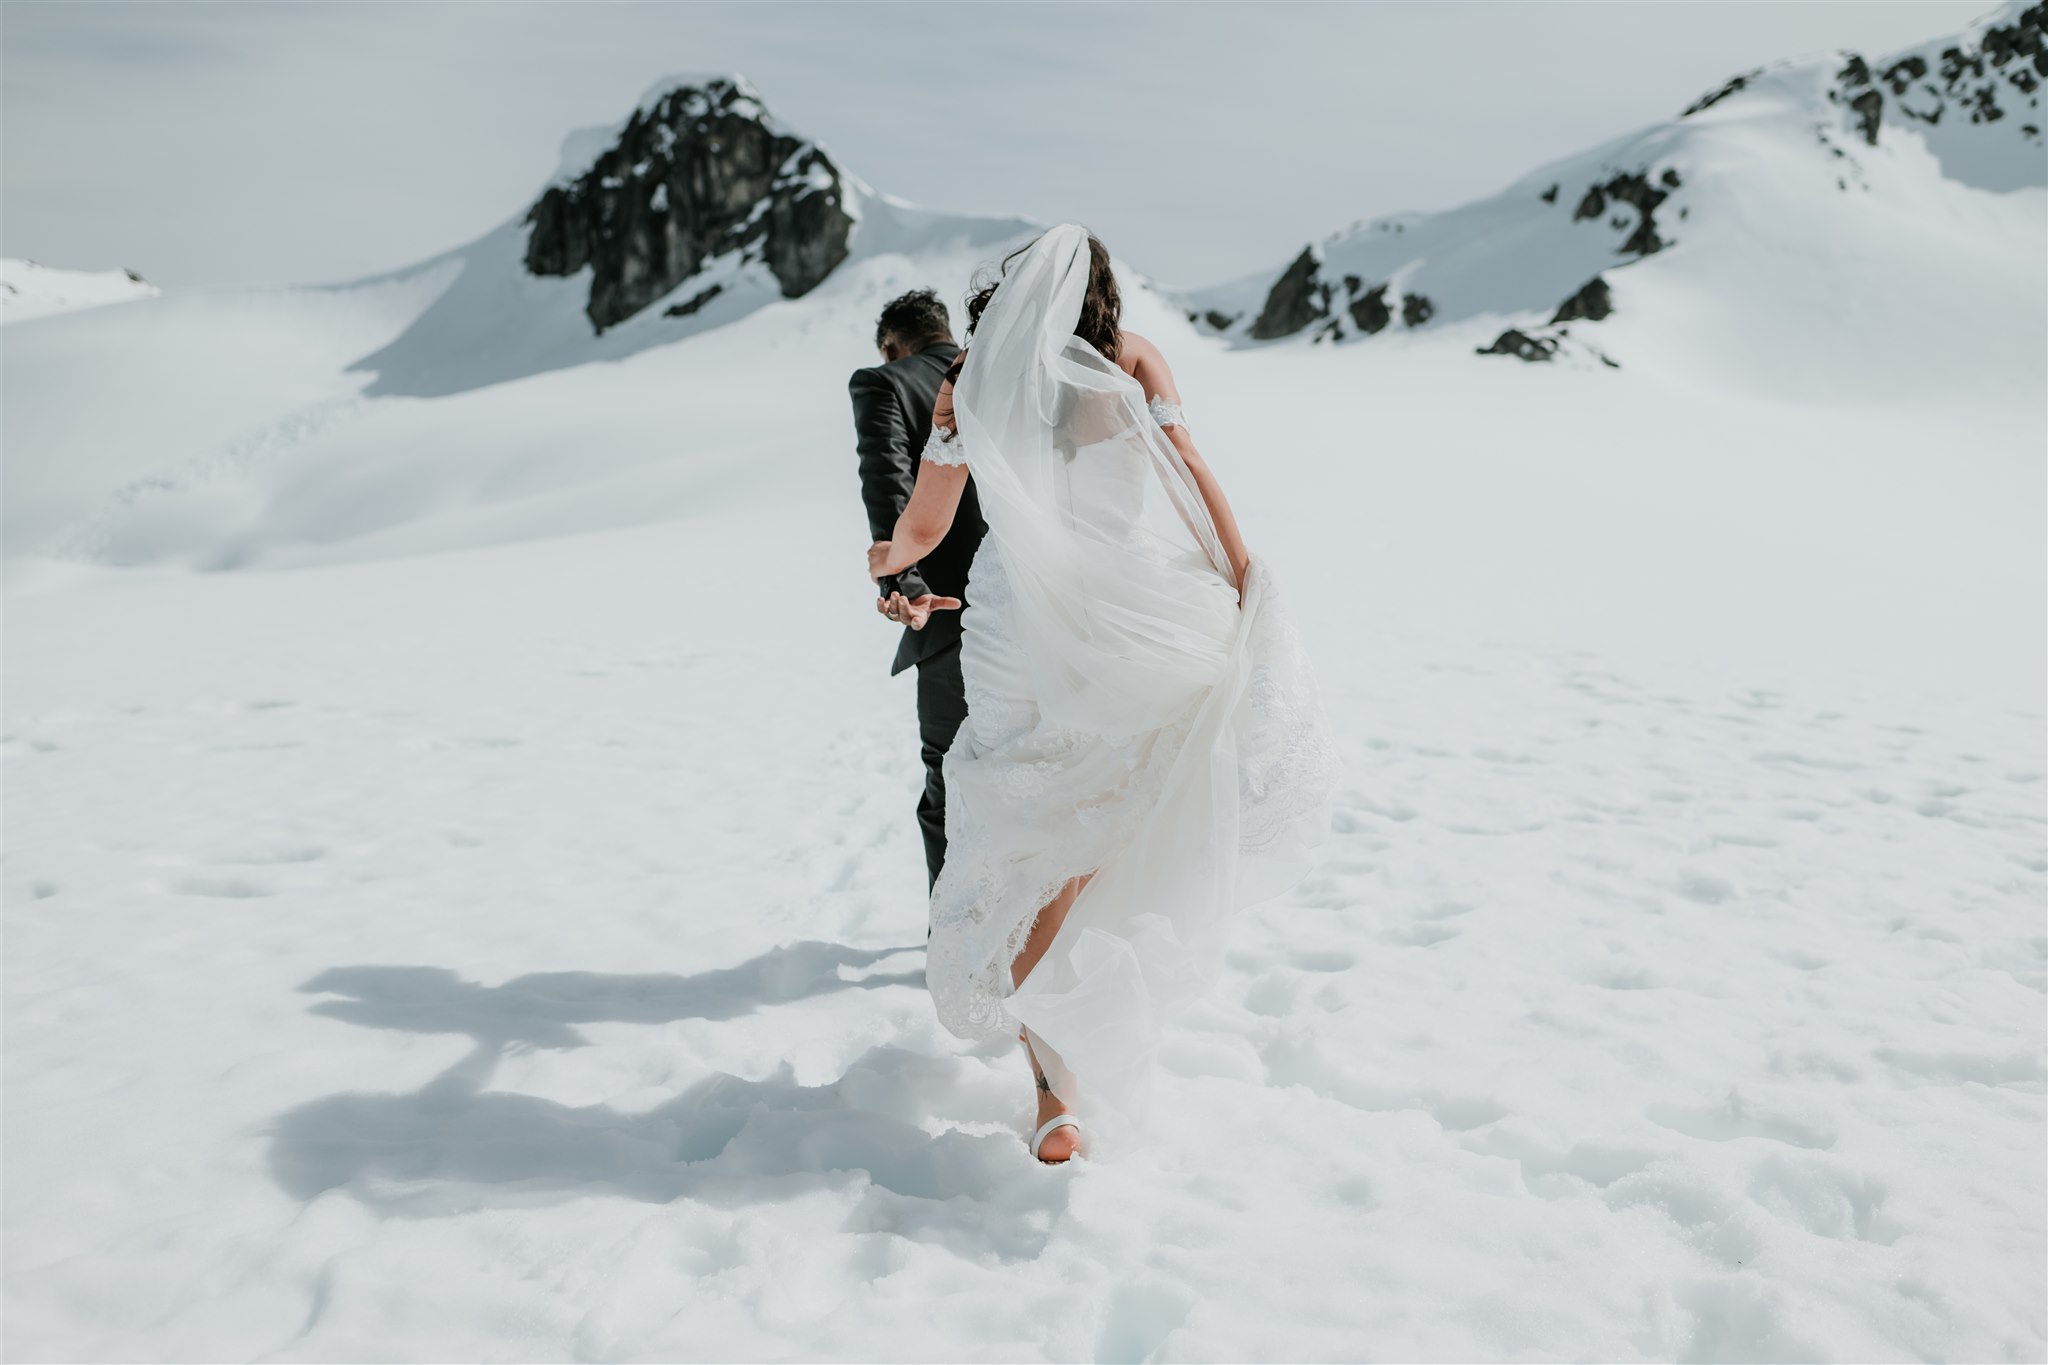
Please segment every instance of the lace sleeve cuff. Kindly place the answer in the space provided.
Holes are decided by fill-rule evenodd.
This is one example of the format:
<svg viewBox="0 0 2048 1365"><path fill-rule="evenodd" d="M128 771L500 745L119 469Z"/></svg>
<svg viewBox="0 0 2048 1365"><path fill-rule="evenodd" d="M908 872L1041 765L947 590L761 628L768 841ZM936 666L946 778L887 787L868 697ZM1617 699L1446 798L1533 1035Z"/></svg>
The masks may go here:
<svg viewBox="0 0 2048 1365"><path fill-rule="evenodd" d="M930 438L921 455L922 460L941 466L958 466L966 464L964 450L956 431L934 425Z"/></svg>
<svg viewBox="0 0 2048 1365"><path fill-rule="evenodd" d="M1187 424L1182 406L1176 402L1170 402L1155 394L1148 401L1148 410L1157 424L1162 428L1177 425L1186 430Z"/></svg>

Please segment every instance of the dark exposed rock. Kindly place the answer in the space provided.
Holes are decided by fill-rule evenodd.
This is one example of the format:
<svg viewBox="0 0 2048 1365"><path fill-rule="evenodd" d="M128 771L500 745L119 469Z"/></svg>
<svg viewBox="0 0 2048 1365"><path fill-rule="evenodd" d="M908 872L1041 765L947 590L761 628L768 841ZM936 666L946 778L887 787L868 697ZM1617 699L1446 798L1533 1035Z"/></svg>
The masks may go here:
<svg viewBox="0 0 2048 1365"><path fill-rule="evenodd" d="M1560 186L1554 182L1550 187L1541 193L1540 198L1547 203L1555 203L1559 192Z"/></svg>
<svg viewBox="0 0 2048 1365"><path fill-rule="evenodd" d="M1320 279L1320 265L1313 248L1306 248L1274 285L1259 316L1250 327L1250 337L1262 340L1291 335L1329 315L1329 287Z"/></svg>
<svg viewBox="0 0 2048 1365"><path fill-rule="evenodd" d="M685 301L671 306L663 310L663 316L674 317L685 317L693 315L723 292L723 285L714 283Z"/></svg>
<svg viewBox="0 0 2048 1365"><path fill-rule="evenodd" d="M1348 311L1355 325L1366 335L1375 334L1384 329L1391 320L1391 312L1386 299L1388 285L1380 284L1351 302Z"/></svg>
<svg viewBox="0 0 2048 1365"><path fill-rule="evenodd" d="M1944 82L1952 85L1969 77L1982 76L1984 68L1982 57L1977 53L1951 47L1944 50L1942 54L1941 75ZM1920 68L1918 74L1925 74L1925 59L1914 57L1906 59ZM1903 83L1895 84L1895 93L1903 93Z"/></svg>
<svg viewBox="0 0 2048 1365"><path fill-rule="evenodd" d="M1581 319L1598 322L1612 314L1613 308L1610 288L1602 276L1596 275L1569 298L1560 304L1551 321L1552 325Z"/></svg>
<svg viewBox="0 0 2048 1365"><path fill-rule="evenodd" d="M1559 346L1553 338L1532 336L1518 329L1510 328L1501 333L1491 345L1477 349L1476 353L1483 355L1509 355L1528 362L1550 362Z"/></svg>
<svg viewBox="0 0 2048 1365"><path fill-rule="evenodd" d="M1894 116L1937 125L1950 107L1966 112L1971 124L1997 124L2009 113L2039 107L2040 76L2048 75L2048 0L2043 0L2018 13L2009 23L1988 26L1973 46L1945 46L1933 62L1921 53L1908 54L1876 73L1862 57L1851 54L1836 75L1836 89L1829 90L1829 100L1846 104L1852 112L1852 125L1871 146L1879 141L1888 92ZM2038 138L2038 123L2021 124L2024 137Z"/></svg>
<svg viewBox="0 0 2048 1365"><path fill-rule="evenodd" d="M2048 28L2048 6L2038 4L2020 15L2017 24L1990 28L1984 35L1981 47L1982 55L1996 68L2002 68L2009 63L2031 57L2037 60L2048 54L2043 42L2043 31Z"/></svg>
<svg viewBox="0 0 2048 1365"><path fill-rule="evenodd" d="M1927 74L1928 65L1925 59L1915 54L1902 59L1886 69L1880 77L1888 85L1895 96L1905 94L1911 84Z"/></svg>
<svg viewBox="0 0 2048 1365"><path fill-rule="evenodd" d="M1666 244L1657 231L1655 211L1669 196L1669 190L1652 183L1647 172L1618 172L1606 182L1589 187L1574 214L1575 221L1597 218L1604 214L1610 201L1634 206L1638 212L1635 229L1619 249L1622 253L1644 256L1660 251ZM1675 188L1679 182L1675 171L1667 169L1660 178L1663 185ZM1627 226L1626 219L1614 223L1617 228Z"/></svg>
<svg viewBox="0 0 2048 1365"><path fill-rule="evenodd" d="M536 275L566 277L588 266L593 269L586 314L599 332L637 313L695 275L709 258L737 251L766 266L787 298L806 294L846 257L853 223L843 206L845 180L823 150L774 126L751 91L735 81L720 79L670 90L632 115L614 142L579 178L548 188L528 212L527 270Z"/></svg>
<svg viewBox="0 0 2048 1365"><path fill-rule="evenodd" d="M1681 112L1680 117L1687 117L1711 107L1731 95L1745 88L1751 80L1761 73L1761 68L1734 76L1717 89L1699 98Z"/></svg>
<svg viewBox="0 0 2048 1365"><path fill-rule="evenodd" d="M1347 317L1361 336L1380 333L1392 323L1396 309L1387 282L1368 287L1363 276L1345 274L1334 284L1323 279L1320 262L1311 247L1298 256L1271 289L1263 310L1248 331L1252 339L1267 340L1315 328L1314 341L1342 340L1347 336L1342 324ZM1400 318L1409 327L1421 327L1436 313L1434 302L1422 294L1413 294L1398 299Z"/></svg>
<svg viewBox="0 0 2048 1365"><path fill-rule="evenodd" d="M1203 320L1207 322L1209 326L1219 331L1225 330L1236 322L1242 314L1227 314L1217 310L1209 310L1203 316Z"/></svg>

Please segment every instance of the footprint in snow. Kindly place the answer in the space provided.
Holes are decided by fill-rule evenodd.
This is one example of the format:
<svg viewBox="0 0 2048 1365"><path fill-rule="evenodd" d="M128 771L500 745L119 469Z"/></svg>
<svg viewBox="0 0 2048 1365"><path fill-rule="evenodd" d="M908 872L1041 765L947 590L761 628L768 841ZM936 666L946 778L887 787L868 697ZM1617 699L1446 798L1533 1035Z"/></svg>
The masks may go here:
<svg viewBox="0 0 2048 1365"><path fill-rule="evenodd" d="M178 894L217 898L239 899L267 897L274 893L270 888L260 883L246 879L215 877L184 877L173 883L173 888Z"/></svg>
<svg viewBox="0 0 2048 1365"><path fill-rule="evenodd" d="M257 866L306 863L319 860L325 856L327 850L319 845L284 843L266 846L252 847L215 857L212 862L225 865L253 865Z"/></svg>
<svg viewBox="0 0 2048 1365"><path fill-rule="evenodd" d="M1723 1142L1755 1137L1805 1149L1827 1149L1837 1141L1834 1129L1823 1121L1813 1120L1767 1108L1760 1110L1737 1091L1731 1091L1719 1105L1692 1107L1653 1103L1645 1112L1652 1123L1702 1140Z"/></svg>

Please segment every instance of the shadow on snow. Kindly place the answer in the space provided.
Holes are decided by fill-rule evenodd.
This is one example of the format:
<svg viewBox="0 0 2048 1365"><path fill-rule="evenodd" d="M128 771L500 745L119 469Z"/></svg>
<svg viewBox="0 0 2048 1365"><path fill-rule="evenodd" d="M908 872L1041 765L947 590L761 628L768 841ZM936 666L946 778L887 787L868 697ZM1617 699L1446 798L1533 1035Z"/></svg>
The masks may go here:
<svg viewBox="0 0 2048 1365"><path fill-rule="evenodd" d="M271 1129L270 1170L283 1191L302 1201L338 1188L388 1216L430 1217L607 1194L662 1204L685 1197L728 1208L785 1200L867 1178L848 1230L882 1230L947 1245L966 1255L1037 1256L1065 1199L1066 1181L1021 1178L1036 1167L1012 1134L927 1133L921 1120L940 1111L960 1079L958 1061L879 1044L856 1058L836 1081L814 1087L798 1084L789 1061L763 1080L713 1075L649 1112L571 1105L487 1086L507 1051L586 1046L577 1023L736 1019L760 1008L848 989L923 984L922 970L849 979L838 974L911 949L861 950L817 941L779 947L739 966L689 976L538 972L487 988L443 968L369 965L331 968L300 988L348 997L320 1001L314 1012L370 1027L470 1036L476 1047L415 1092L346 1092L306 1103L282 1114Z"/></svg>

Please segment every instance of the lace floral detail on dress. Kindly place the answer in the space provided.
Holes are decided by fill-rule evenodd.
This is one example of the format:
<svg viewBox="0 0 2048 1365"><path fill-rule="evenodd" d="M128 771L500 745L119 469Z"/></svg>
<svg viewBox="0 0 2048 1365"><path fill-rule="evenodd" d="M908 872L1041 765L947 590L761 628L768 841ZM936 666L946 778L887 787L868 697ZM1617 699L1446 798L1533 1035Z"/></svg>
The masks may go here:
<svg viewBox="0 0 2048 1365"><path fill-rule="evenodd" d="M1156 423L1163 428L1169 426L1177 425L1187 430L1187 424L1182 405L1176 402L1167 401L1161 395L1154 395L1148 399L1147 408Z"/></svg>
<svg viewBox="0 0 2048 1365"><path fill-rule="evenodd" d="M964 449L956 430L942 427L935 424L932 429L930 438L921 455L922 460L941 466L958 466L966 464Z"/></svg>

